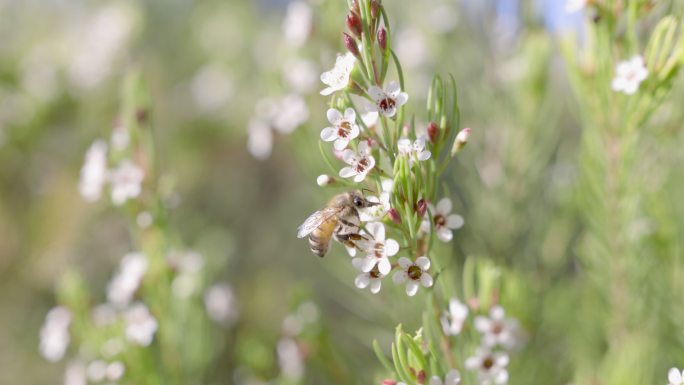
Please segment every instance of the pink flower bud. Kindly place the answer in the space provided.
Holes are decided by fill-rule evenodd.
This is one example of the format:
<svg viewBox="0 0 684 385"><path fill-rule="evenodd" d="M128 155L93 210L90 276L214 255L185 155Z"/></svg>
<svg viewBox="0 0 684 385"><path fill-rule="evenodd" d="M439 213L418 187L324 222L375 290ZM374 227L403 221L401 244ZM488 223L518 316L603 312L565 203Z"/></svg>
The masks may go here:
<svg viewBox="0 0 684 385"><path fill-rule="evenodd" d="M377 40L379 45L382 50L385 50L387 46L387 34L385 29L381 26L378 32Z"/></svg>
<svg viewBox="0 0 684 385"><path fill-rule="evenodd" d="M426 374L424 370L420 370L418 373L418 374L416 379L419 384L425 384Z"/></svg>
<svg viewBox="0 0 684 385"><path fill-rule="evenodd" d="M430 122L427 127L427 131L428 137L431 143L435 143L439 134L439 126L434 122Z"/></svg>
<svg viewBox="0 0 684 385"><path fill-rule="evenodd" d="M375 19L377 18L380 12L380 0L371 0L370 9L372 18Z"/></svg>
<svg viewBox="0 0 684 385"><path fill-rule="evenodd" d="M357 57L361 57L357 46L356 41L353 37L346 33L343 33L343 36L344 44L348 51Z"/></svg>
<svg viewBox="0 0 684 385"><path fill-rule="evenodd" d="M395 385L398 383L394 380L388 379L384 379L381 384L384 385Z"/></svg>
<svg viewBox="0 0 684 385"><path fill-rule="evenodd" d="M398 212L395 208L390 208L390 211L389 209L388 214L390 218L393 222L397 224L401 224L401 220L400 216Z"/></svg>
<svg viewBox="0 0 684 385"><path fill-rule="evenodd" d="M420 199L417 203L417 212L419 217L422 218L425 214L427 210L427 204L424 199Z"/></svg>
<svg viewBox="0 0 684 385"><path fill-rule="evenodd" d="M469 135L470 135L471 129L469 128L464 128L464 129L460 131L457 135L452 148L451 153L452 158L457 153L467 144Z"/></svg>
<svg viewBox="0 0 684 385"><path fill-rule="evenodd" d="M347 14L346 19L346 24L348 28L356 37L360 37L362 33L362 26L361 21L358 15L352 11Z"/></svg>

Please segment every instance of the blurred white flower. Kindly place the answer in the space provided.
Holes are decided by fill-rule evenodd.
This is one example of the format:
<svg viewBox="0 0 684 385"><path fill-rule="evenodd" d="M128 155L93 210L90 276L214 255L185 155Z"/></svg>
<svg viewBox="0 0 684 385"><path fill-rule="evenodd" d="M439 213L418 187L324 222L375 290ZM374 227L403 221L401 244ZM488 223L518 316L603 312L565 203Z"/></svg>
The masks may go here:
<svg viewBox="0 0 684 385"><path fill-rule="evenodd" d="M224 326L230 326L235 322L238 316L237 300L236 299L232 287L225 283L218 283L207 289L204 295L204 302L208 316L215 322Z"/></svg>
<svg viewBox="0 0 684 385"><path fill-rule="evenodd" d="M467 306L454 297L449 300L449 307L447 312L443 315L440 318L443 330L446 335L454 336L460 334L469 312L469 310Z"/></svg>
<svg viewBox="0 0 684 385"><path fill-rule="evenodd" d="M432 219L437 237L443 242L448 242L452 240L453 236L453 231L462 227L464 223L463 218L459 215L455 214L451 214L452 206L451 200L449 198L445 197L438 202L436 208L431 204L427 204L432 215ZM427 234L430 230L430 222L427 218L422 221L420 229Z"/></svg>
<svg viewBox="0 0 684 385"><path fill-rule="evenodd" d="M322 130L320 136L322 140L327 142L334 141L334 148L337 150L342 150L346 148L351 140L358 137L360 130L356 123L356 113L352 108L348 108L344 111L344 115L334 108L330 108L327 112L327 117L332 127L327 127Z"/></svg>
<svg viewBox="0 0 684 385"><path fill-rule="evenodd" d="M108 364L106 370L106 376L107 380L114 382L120 380L123 376L125 372L125 368L124 364L120 361L115 361Z"/></svg>
<svg viewBox="0 0 684 385"><path fill-rule="evenodd" d="M377 86L372 86L368 89L368 93L375 102L377 111L388 117L394 116L397 112L397 108L405 104L408 100L408 95L406 92L402 92L399 83L391 81L384 90Z"/></svg>
<svg viewBox="0 0 684 385"><path fill-rule="evenodd" d="M91 202L97 201L101 196L102 192L107 176L107 143L103 140L95 140L86 152L85 160L80 172L79 187L79 192L86 201Z"/></svg>
<svg viewBox="0 0 684 385"><path fill-rule="evenodd" d="M112 130L110 141L114 149L119 150L123 150L127 148L130 142L130 136L128 128L121 124L115 124Z"/></svg>
<svg viewBox="0 0 684 385"><path fill-rule="evenodd" d="M134 304L126 311L125 316L126 324L125 331L125 335L128 341L143 346L149 346L153 339L158 327L158 322L143 303L138 302Z"/></svg>
<svg viewBox="0 0 684 385"><path fill-rule="evenodd" d="M313 302L307 301L300 304L296 312L288 315L283 319L282 328L283 334L289 336L296 336L300 334L304 328L306 326L317 321L319 316L319 311L317 306Z"/></svg>
<svg viewBox="0 0 684 385"><path fill-rule="evenodd" d="M380 203L377 205L360 209L359 212L359 217L362 222L377 221L382 220L390 209L391 207L390 200L394 182L392 179L382 178L381 183L382 191L379 198L376 196L367 196L366 199L371 202Z"/></svg>
<svg viewBox="0 0 684 385"><path fill-rule="evenodd" d="M282 28L285 39L291 46L300 47L307 41L312 28L312 22L313 12L310 5L305 1L293 1L288 5Z"/></svg>
<svg viewBox="0 0 684 385"><path fill-rule="evenodd" d="M375 159L371 154L371 150L366 141L359 142L358 149L357 147L358 152L355 152L351 149L344 150L342 157L344 162L351 166L342 168L339 173L340 177L347 178L354 177L354 182L359 182L363 181L368 173L375 165Z"/></svg>
<svg viewBox="0 0 684 385"><path fill-rule="evenodd" d="M125 308L131 301L134 294L137 290L143 277L147 270L148 266L148 262L147 258L144 254L137 252L133 252L125 255L121 260L119 270L109 283L107 287L107 299L113 305L118 308Z"/></svg>
<svg viewBox="0 0 684 385"><path fill-rule="evenodd" d="M307 121L309 117L309 111L305 100L300 95L294 94L288 94L278 101L277 111L271 122L273 128L283 134L288 134L294 131L298 127Z"/></svg>
<svg viewBox="0 0 684 385"><path fill-rule="evenodd" d="M128 43L133 32L137 15L137 8L127 3L119 2L114 2L104 6L93 15L89 15L85 24L74 24L78 28L73 32L72 52L69 56L70 61L68 71L69 78L72 84L81 89L92 89L107 77L112 71L113 64Z"/></svg>
<svg viewBox="0 0 684 385"><path fill-rule="evenodd" d="M416 161L425 161L431 157L431 152L425 149L426 144L424 137L418 137L412 144L409 138L405 138L399 139L397 144L399 153L405 155L409 158L409 164L411 168Z"/></svg>
<svg viewBox="0 0 684 385"><path fill-rule="evenodd" d="M627 95L632 95L638 90L640 83L646 79L648 75L648 71L645 66L643 58L638 55L627 61L620 62L616 68L616 73L612 83L612 89L617 92L622 92Z"/></svg>
<svg viewBox="0 0 684 385"><path fill-rule="evenodd" d="M459 371L455 369L451 369L446 375L443 382L438 376L432 376L429 382L429 385L457 385L461 382L461 377Z"/></svg>
<svg viewBox="0 0 684 385"><path fill-rule="evenodd" d="M117 313L115 308L109 303L103 303L97 305L92 309L91 313L91 317L93 321L94 325L100 327L110 325L116 321L117 317Z"/></svg>
<svg viewBox="0 0 684 385"><path fill-rule="evenodd" d="M489 349L481 347L477 349L474 356L468 358L465 363L466 369L477 372L478 380L481 385L501 385L507 383L509 376L506 368L510 359L507 354L503 352L497 352L493 353Z"/></svg>
<svg viewBox="0 0 684 385"><path fill-rule="evenodd" d="M278 362L283 376L293 380L298 380L302 378L304 374L304 360L296 341L293 339L288 337L284 337L279 340L277 346Z"/></svg>
<svg viewBox="0 0 684 385"><path fill-rule="evenodd" d="M248 137L247 148L250 154L256 159L263 160L269 157L272 151L273 143L273 134L271 129L268 124L261 120L253 117L250 121L248 128Z"/></svg>
<svg viewBox="0 0 684 385"><path fill-rule="evenodd" d="M406 284L406 292L408 296L414 296L417 292L420 285L426 288L433 286L433 278L427 271L430 267L430 260L425 256L420 256L413 262L405 257L399 258L398 263L401 270L397 271L393 276L393 279L396 284Z"/></svg>
<svg viewBox="0 0 684 385"><path fill-rule="evenodd" d="M136 217L136 222L138 226L142 229L146 229L147 228L152 224L154 219L151 213L147 211L141 211Z"/></svg>
<svg viewBox="0 0 684 385"><path fill-rule="evenodd" d="M501 306L497 305L490 309L489 317L481 316L477 316L474 320L474 325L476 330L483 334L482 340L483 344L489 347L500 345L506 348L513 348L516 344L516 338L518 327L518 322L514 319L505 317L505 311Z"/></svg>
<svg viewBox="0 0 684 385"><path fill-rule="evenodd" d="M332 94L333 92L342 90L346 88L349 82L351 73L354 67L356 59L353 54L347 52L346 54L337 56L333 70L322 73L320 77L321 81L328 86L319 93L325 96Z"/></svg>
<svg viewBox="0 0 684 385"><path fill-rule="evenodd" d="M144 177L144 171L129 160L125 160L115 169L110 171L109 178L111 185L111 196L112 202L116 205L120 205L124 203L129 199L135 198L139 196L142 190L142 184Z"/></svg>
<svg viewBox="0 0 684 385"><path fill-rule="evenodd" d="M566 0L565 5L565 12L569 13L573 13L581 10L585 8L587 4L587 0Z"/></svg>
<svg viewBox="0 0 684 385"><path fill-rule="evenodd" d="M66 307L58 306L53 308L47 313L46 318L40 332L40 338L39 349L42 356L47 360L51 362L57 362L62 359L70 342L69 328L72 318L71 313Z"/></svg>
<svg viewBox="0 0 684 385"><path fill-rule="evenodd" d="M111 358L115 356L124 351L125 346L122 340L118 338L111 338L104 342L101 348L101 353L103 357L107 358Z"/></svg>
<svg viewBox="0 0 684 385"><path fill-rule="evenodd" d="M681 371L677 368L674 367L668 370L668 385L684 385L684 370Z"/></svg>
<svg viewBox="0 0 684 385"><path fill-rule="evenodd" d="M196 73L191 82L190 87L192 98L201 113L215 113L221 111L226 108L234 93L234 89L233 80L227 70L216 64L211 63L204 66Z"/></svg>
<svg viewBox="0 0 684 385"><path fill-rule="evenodd" d="M69 362L66 368L64 376L64 385L87 385L86 373L86 369L84 363L79 360L74 360Z"/></svg>
<svg viewBox="0 0 684 385"><path fill-rule="evenodd" d="M393 37L393 45L396 41L395 47L397 55L403 67L409 69L419 67L425 63L429 55L427 47L429 46L426 41L424 33L421 29L413 27L399 30Z"/></svg>
<svg viewBox="0 0 684 385"><path fill-rule="evenodd" d="M288 62L283 67L283 77L291 89L295 92L301 94L306 94L312 91L316 86L317 82L318 68L312 61L299 59L299 60Z"/></svg>
<svg viewBox="0 0 684 385"><path fill-rule="evenodd" d="M449 2L437 4L429 8L429 13L428 20L430 20L430 27L440 33L448 33L455 29L459 21L459 17L456 4Z"/></svg>
<svg viewBox="0 0 684 385"><path fill-rule="evenodd" d="M370 271L364 272L359 264L354 264L355 268L361 272L357 275L355 279L355 286L360 289L368 287L373 294L378 293L381 289L381 280L387 275L381 273L378 268L378 265L374 266Z"/></svg>
<svg viewBox="0 0 684 385"><path fill-rule="evenodd" d="M367 273L377 266L379 272L383 275L387 275L391 270L391 264L388 257L394 256L399 250L399 243L393 239L385 239L385 226L380 222L371 222L366 225L366 229L369 233L371 238L367 240L362 240L357 242L358 247L366 253L365 257L354 258L351 263L359 270Z"/></svg>
<svg viewBox="0 0 684 385"><path fill-rule="evenodd" d="M93 360L88 364L86 369L87 377L90 382L99 382L105 379L107 368L107 363L101 360Z"/></svg>

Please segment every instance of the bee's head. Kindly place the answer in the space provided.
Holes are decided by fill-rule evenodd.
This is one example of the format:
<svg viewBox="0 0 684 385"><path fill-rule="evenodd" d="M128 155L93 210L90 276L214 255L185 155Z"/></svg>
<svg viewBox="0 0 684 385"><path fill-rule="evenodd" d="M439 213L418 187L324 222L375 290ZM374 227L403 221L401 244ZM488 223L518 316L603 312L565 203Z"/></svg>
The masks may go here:
<svg viewBox="0 0 684 385"><path fill-rule="evenodd" d="M358 190L354 190L347 193L348 198L348 203L354 207L358 209L362 208L371 207L377 205L378 203L367 200L363 195L361 191Z"/></svg>

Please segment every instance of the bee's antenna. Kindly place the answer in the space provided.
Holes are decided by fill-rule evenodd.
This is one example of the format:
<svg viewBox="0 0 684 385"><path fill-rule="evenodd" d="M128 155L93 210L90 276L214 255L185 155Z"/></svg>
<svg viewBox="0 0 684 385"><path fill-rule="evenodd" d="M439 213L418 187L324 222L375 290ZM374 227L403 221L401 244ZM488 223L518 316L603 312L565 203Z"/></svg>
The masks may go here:
<svg viewBox="0 0 684 385"><path fill-rule="evenodd" d="M374 194L375 194L377 193L373 190L366 188L362 188L362 192L370 192Z"/></svg>

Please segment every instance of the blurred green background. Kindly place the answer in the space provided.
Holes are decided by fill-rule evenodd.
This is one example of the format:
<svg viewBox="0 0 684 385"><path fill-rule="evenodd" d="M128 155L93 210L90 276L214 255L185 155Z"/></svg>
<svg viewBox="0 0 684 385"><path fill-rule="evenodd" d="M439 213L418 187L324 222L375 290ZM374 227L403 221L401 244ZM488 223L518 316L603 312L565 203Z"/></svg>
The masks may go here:
<svg viewBox="0 0 684 385"><path fill-rule="evenodd" d="M303 383L371 383L380 368L369 347L373 338L388 342L398 321L409 331L418 327L423 300L404 298L402 290L388 283L376 297L353 287L354 271L345 252L338 246L322 261L310 254L306 242L295 239L295 229L307 215L321 206L336 190L316 187L315 176L326 171L318 150L318 134L325 125L326 98L318 95L320 73L331 68L341 43L346 1L116 1L0 0L0 384L60 384L65 364L44 362L38 350L40 328L47 311L55 304L55 287L68 269L81 272L94 297L102 301L104 289L121 256L137 247L128 221L104 200L87 204L78 193L79 172L87 148L96 138L109 138L120 111L124 79L131 70L139 70L151 96L150 117L161 184L169 191L169 224L183 246L203 254L213 280L228 281L237 295L239 321L223 333L216 360L203 376L205 383L265 384L280 373L276 346L286 318L302 303L314 303L318 310ZM448 173L446 185L465 224L450 247L456 262L470 255L492 260L501 267L512 289L504 295L509 313L518 317L529 336L527 346L512 360L510 383L565 384L616 367L600 360L609 354L609 301L600 295L605 278L592 260L586 222L577 185L584 166L579 162L583 127L577 100L583 97L573 93L559 48L560 35L580 29L582 16L563 12L563 1L384 0L393 26L395 48L403 66L412 110L420 121L432 73L453 74L458 84L463 126L474 129L469 145ZM684 328L682 243L684 239L683 94L680 80L648 125L638 147L638 165L630 177L645 210L639 221L630 224L641 239L630 268L644 276L612 288L627 298L629 311L641 315L626 329L645 331L625 344L619 358L632 351L646 381L665 378L667 367L684 364ZM655 12L681 14L684 4L676 0ZM253 127L282 119L265 133ZM401 297L402 306L389 305Z"/></svg>

